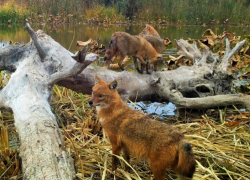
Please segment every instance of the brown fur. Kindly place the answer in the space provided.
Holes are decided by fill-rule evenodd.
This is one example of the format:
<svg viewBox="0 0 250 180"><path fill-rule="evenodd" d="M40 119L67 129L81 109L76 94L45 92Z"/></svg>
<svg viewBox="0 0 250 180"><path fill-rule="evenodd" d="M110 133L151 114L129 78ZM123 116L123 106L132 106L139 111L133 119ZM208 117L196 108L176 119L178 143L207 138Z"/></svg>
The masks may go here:
<svg viewBox="0 0 250 180"><path fill-rule="evenodd" d="M121 59L118 64L123 71L125 69L122 65L123 60L126 56L127 55L131 55L133 58L136 68L138 72L143 73L143 71L146 65L146 63L153 64L154 64L155 68L156 71L157 69L157 64L161 61L163 60L162 55L156 52L156 51L150 43L145 39L139 36L133 36L125 32L114 32L111 38L109 48L105 53L104 60L111 60L113 56L114 56L118 53L120 53L121 57ZM142 65L141 71L140 69L139 71L137 60L138 58ZM147 73L148 71L148 65L147 67Z"/></svg>
<svg viewBox="0 0 250 180"><path fill-rule="evenodd" d="M155 49L158 53L160 53L165 50L164 42L161 38L157 31L151 26L150 25L146 25L146 26L143 30L139 35L140 36L146 39Z"/></svg>
<svg viewBox="0 0 250 180"><path fill-rule="evenodd" d="M147 35L142 37L145 38L155 49L157 53L160 53L165 50L164 42L163 40L151 35Z"/></svg>
<svg viewBox="0 0 250 180"><path fill-rule="evenodd" d="M121 150L123 150L123 155L126 160L129 161L129 152L139 158L146 158L149 162L150 167L156 179L157 180L165 180L165 172L167 168L172 168L177 173L187 177L192 178L195 170L195 161L191 146L184 138L183 134L173 127L151 119L150 117L143 115L127 106L127 105L120 97L116 89L117 87L117 81L114 81L108 84L97 77L98 83L93 87L93 91L91 99L89 103L97 108L97 113L101 124L108 136L112 145L112 153L118 155L119 155ZM118 160L114 155L112 158L112 170L116 169L118 164Z"/></svg>
<svg viewBox="0 0 250 180"><path fill-rule="evenodd" d="M139 35L143 37L147 35L151 35L156 37L160 39L161 39L161 38L158 32L151 26L147 24L146 25L146 26L143 30Z"/></svg>

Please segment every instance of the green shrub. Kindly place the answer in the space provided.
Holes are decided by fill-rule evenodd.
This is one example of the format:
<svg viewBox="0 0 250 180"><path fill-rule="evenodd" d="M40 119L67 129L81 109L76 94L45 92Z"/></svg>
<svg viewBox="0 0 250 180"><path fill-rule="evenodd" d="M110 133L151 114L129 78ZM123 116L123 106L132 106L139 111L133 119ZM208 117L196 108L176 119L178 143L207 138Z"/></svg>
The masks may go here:
<svg viewBox="0 0 250 180"><path fill-rule="evenodd" d="M9 1L3 4L0 9L0 23L19 23L24 22L25 18L26 19L28 12L24 6L21 6L17 4L12 0L13 1Z"/></svg>
<svg viewBox="0 0 250 180"><path fill-rule="evenodd" d="M212 22L214 24L236 24L238 25L250 23L250 0L135 0L137 1L129 0L124 0L120 1L114 0L63 0L60 1L56 0L46 0L42 1L38 0L5 0L4 3L0 2L1 7L0 12L0 23L9 23L22 22L27 16L31 16L33 18L38 15L43 15L45 18L51 15L55 16L59 14L65 18L69 15L73 15L74 20L81 21L85 19L96 18L100 20L108 19L112 22L120 20L125 20L126 18L140 22L140 20L144 21L156 21L163 20L175 24L208 24Z"/></svg>

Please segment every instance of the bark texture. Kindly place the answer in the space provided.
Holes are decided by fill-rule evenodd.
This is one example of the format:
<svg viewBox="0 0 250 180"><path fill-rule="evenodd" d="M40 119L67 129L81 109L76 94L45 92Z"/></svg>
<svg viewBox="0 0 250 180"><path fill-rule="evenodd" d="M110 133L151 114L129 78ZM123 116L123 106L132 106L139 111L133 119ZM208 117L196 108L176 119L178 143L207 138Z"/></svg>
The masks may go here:
<svg viewBox="0 0 250 180"><path fill-rule="evenodd" d="M62 136L55 117L51 110L50 101L53 84L64 78L70 77L79 73L99 57L95 54L90 54L85 57L85 52L81 52L81 63L76 62L72 57L71 53L65 49L42 31L34 32L27 23L26 28L31 36L32 41L25 45L14 45L0 50L0 69L13 72L7 86L3 88L0 94L0 108L8 108L13 111L15 119L15 125L17 129L21 143L20 154L22 161L23 179L38 180L60 180L65 179L69 180L74 178L75 174L73 159L67 154L64 148Z"/></svg>

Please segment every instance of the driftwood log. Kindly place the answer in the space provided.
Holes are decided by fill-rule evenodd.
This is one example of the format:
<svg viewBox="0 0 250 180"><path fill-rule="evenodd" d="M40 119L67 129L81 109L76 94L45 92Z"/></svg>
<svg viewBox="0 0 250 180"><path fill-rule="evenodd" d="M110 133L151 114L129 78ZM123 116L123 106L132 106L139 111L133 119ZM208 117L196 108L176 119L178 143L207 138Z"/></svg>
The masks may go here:
<svg viewBox="0 0 250 180"><path fill-rule="evenodd" d="M226 52L223 58L221 60L218 55L213 53L209 49L205 49L202 53L198 48L196 44L189 44L188 42L181 39L182 40L176 40L177 49L179 50L178 54L190 58L193 62L194 66L182 66L175 70L158 72L152 73L151 75L145 74L142 75L136 72L126 72L128 71L118 72L112 71L105 68L92 65L86 68L84 71L73 78L64 79L58 82L59 85L66 87L85 94L91 94L92 87L95 83L95 75L97 75L108 82L117 79L119 84L117 89L124 100L129 99L133 101L172 102L179 108L192 108L196 109L211 108L230 105L241 105L244 107L250 108L250 96L241 94L236 94L233 82L236 78L236 75L227 70L230 65L230 58L244 45L245 40L241 41L232 49L230 49L230 45L228 40L226 40Z"/></svg>
<svg viewBox="0 0 250 180"><path fill-rule="evenodd" d="M53 86L57 82L65 78L70 77L79 73L99 57L95 54L89 54L85 56L85 52L81 51L78 56L81 63L76 62L71 56L73 55L39 29L36 34L27 23L26 28L33 40L25 45L12 45L0 50L0 69L13 72L7 86L3 88L0 94L0 107L11 109L14 114L16 128L21 142L20 151L20 156L22 160L23 179L36 180L60 180L64 179L70 180L74 178L75 174L73 159L67 153L64 148L62 136L58 127L55 115L51 112L50 102Z"/></svg>
<svg viewBox="0 0 250 180"><path fill-rule="evenodd" d="M72 161L64 149L63 142L55 117L50 108L51 95L53 86L55 83L85 94L91 94L92 88L95 83L95 74L108 82L117 78L119 84L118 87L119 92L123 99L127 99L139 101L143 100L156 101L160 102L165 101L171 101L179 108L209 108L230 105L241 105L248 108L250 107L250 96L235 94L232 81L236 79L235 75L228 71L229 63L230 58L242 47L245 41L241 41L232 50L227 40L225 58L221 59L206 48L202 53L195 44L189 44L183 40L175 41L180 54L189 58L194 62L192 66L182 66L175 70L169 71L155 72L150 75L144 74L142 75L136 72L117 72L90 64L98 58L96 54L87 54L86 57L84 51L79 52L76 58L77 62L72 58L72 54L55 41L50 37L40 30L35 33L27 24L27 29L33 40L25 45L12 45L0 50L0 70L7 70L13 73L6 87L4 87L0 94L0 107L10 109L14 112L15 124L21 140L20 155L22 159L23 179L73 179L75 174Z"/></svg>

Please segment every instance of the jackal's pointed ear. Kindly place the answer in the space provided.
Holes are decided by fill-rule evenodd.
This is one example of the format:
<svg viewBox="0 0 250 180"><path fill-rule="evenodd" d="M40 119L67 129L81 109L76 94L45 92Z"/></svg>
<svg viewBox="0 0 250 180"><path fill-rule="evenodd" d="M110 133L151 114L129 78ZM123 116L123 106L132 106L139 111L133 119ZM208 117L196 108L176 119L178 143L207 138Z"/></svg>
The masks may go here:
<svg viewBox="0 0 250 180"><path fill-rule="evenodd" d="M103 80L101 79L96 75L95 78L95 84L101 83Z"/></svg>
<svg viewBox="0 0 250 180"><path fill-rule="evenodd" d="M115 80L110 83L109 84L109 89L112 90L116 90L118 85L118 84L117 80Z"/></svg>
<svg viewBox="0 0 250 180"><path fill-rule="evenodd" d="M151 28L153 27L148 24L146 24L146 26L148 30L153 29Z"/></svg>

